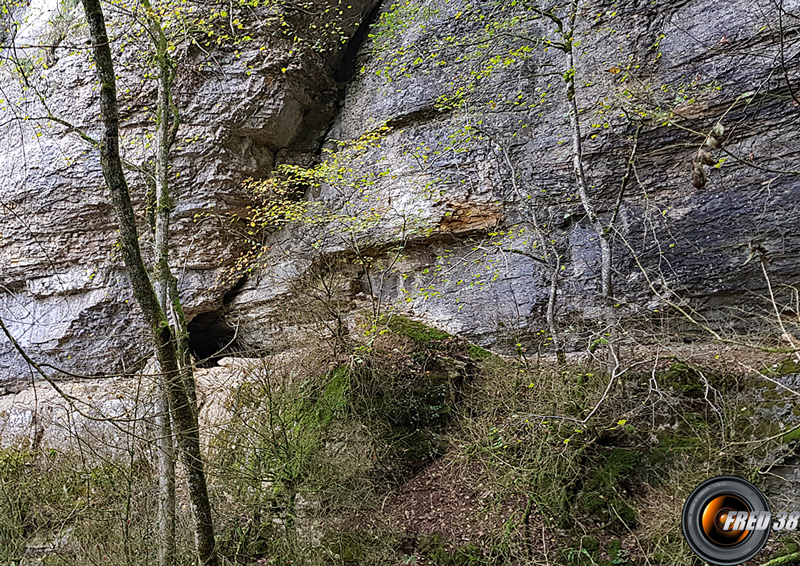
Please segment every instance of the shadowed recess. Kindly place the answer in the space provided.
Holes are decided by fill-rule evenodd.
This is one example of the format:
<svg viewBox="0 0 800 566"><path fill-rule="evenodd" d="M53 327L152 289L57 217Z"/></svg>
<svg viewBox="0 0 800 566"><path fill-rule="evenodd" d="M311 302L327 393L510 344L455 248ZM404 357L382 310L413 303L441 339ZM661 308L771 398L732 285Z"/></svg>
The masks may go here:
<svg viewBox="0 0 800 566"><path fill-rule="evenodd" d="M235 331L225 322L223 314L218 310L197 315L188 325L190 350L196 361L198 367L213 367L218 365L218 361L236 350L235 337Z"/></svg>

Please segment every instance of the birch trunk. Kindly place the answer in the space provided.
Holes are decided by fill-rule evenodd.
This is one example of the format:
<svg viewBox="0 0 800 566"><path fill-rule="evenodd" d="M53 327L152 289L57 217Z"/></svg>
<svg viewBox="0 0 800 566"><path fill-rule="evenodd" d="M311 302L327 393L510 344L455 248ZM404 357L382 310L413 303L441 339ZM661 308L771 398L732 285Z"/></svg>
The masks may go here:
<svg viewBox="0 0 800 566"><path fill-rule="evenodd" d="M573 168L580 199L586 215L598 238L601 255L601 267L600 271L603 320L607 336L608 347L607 370L612 370L618 358L613 334L614 326L612 307L613 298L612 275L612 256L611 227L604 226L597 214L589 195L589 188L583 162L582 135L575 87L576 63L573 43L578 6L578 0L572 1L567 29L563 32L564 50L567 56L567 70L564 76L567 84L567 94L572 142L572 150Z"/></svg>

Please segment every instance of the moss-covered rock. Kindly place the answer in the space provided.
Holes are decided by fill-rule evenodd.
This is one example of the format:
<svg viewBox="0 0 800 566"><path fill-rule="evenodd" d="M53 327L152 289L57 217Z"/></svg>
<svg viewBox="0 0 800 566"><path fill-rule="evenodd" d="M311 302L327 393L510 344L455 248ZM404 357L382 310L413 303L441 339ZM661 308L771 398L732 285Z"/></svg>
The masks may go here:
<svg viewBox="0 0 800 566"><path fill-rule="evenodd" d="M666 387L670 387L687 395L694 397L700 396L702 394L704 387L700 373L693 367L685 362L680 361L672 364L659 380L661 386Z"/></svg>

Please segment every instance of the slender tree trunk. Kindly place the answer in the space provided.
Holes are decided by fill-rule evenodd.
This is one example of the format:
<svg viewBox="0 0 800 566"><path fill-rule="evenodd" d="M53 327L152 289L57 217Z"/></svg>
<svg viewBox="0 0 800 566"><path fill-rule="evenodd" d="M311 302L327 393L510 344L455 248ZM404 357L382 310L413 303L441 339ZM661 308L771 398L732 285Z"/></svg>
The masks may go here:
<svg viewBox="0 0 800 566"><path fill-rule="evenodd" d="M604 227L603 232L600 236L601 254L601 283L603 307L603 316L607 343L605 367L609 374L613 372L619 360L618 331L614 313L614 303L612 281L612 271L613 249L611 239L611 232Z"/></svg>
<svg viewBox="0 0 800 566"><path fill-rule="evenodd" d="M169 218L171 207L168 178L170 146L173 128L178 129L177 113L172 112L171 96L172 68L168 57L166 39L149 2L144 0L143 5L147 13L147 17L156 50L156 59L159 71L155 144L155 158L156 210L154 236L155 265L153 280L154 290L164 314L170 313L168 298L171 278L168 259L169 245ZM159 504L158 509L159 555L159 566L174 566L176 554L175 526L176 522L175 477L175 455L169 398L169 383L163 371L158 379L159 393L157 424L159 433L158 442ZM178 365L183 371L184 364L179 354ZM173 334L176 327L172 324Z"/></svg>
<svg viewBox="0 0 800 566"><path fill-rule="evenodd" d="M100 108L103 127L100 148L100 155L103 174L110 191L112 203L119 222L119 234L122 256L127 267L134 295L153 337L156 355L168 394L174 429L183 464L186 470L189 492L195 523L195 539L200 566L217 566L211 505L208 494L200 445L196 409L190 403L182 376L175 342L166 316L153 287L142 259L134 213L119 151L119 118L117 106L115 74L103 11L99 0L82 0L92 40L93 54L100 86Z"/></svg>
<svg viewBox="0 0 800 566"><path fill-rule="evenodd" d="M181 368L181 376L191 408L195 413L195 418L198 418L197 409L198 405L189 344L189 336L188 323L180 301L177 285L178 281L176 277L172 276L169 281L168 294L170 313L173 322L177 351Z"/></svg>
<svg viewBox="0 0 800 566"><path fill-rule="evenodd" d="M149 0L141 0L146 12L151 35L155 44L157 65L159 73L155 144L156 159L155 161L156 207L154 237L154 246L156 261L154 273L154 285L163 310L170 321L176 343L179 365L190 370L191 366L188 339L188 324L179 298L177 280L171 271L169 260L170 217L173 206L169 184L170 152L175 140L180 122L179 111L172 97L172 85L175 75L173 63L168 51L168 41L156 13ZM194 383L191 371L183 371L181 375L189 377L185 382L190 400L195 400Z"/></svg>
<svg viewBox="0 0 800 566"><path fill-rule="evenodd" d="M576 98L575 77L577 70L574 49L574 35L578 6L578 0L572 1L567 29L562 34L564 41L564 50L567 56L567 70L564 75L567 86L570 125L572 132L572 148L573 168L580 199L586 215L598 238L601 255L601 295L603 306L602 311L608 345L606 365L610 372L616 363L617 358L613 333L614 325L612 306L613 298L612 275L612 251L611 231L600 221L588 192L588 183L584 168L582 146L582 136L580 124L579 109Z"/></svg>
<svg viewBox="0 0 800 566"><path fill-rule="evenodd" d="M548 328L556 354L558 363L562 364L566 363L566 358L563 345L561 341L555 316L557 308L558 288L558 281L560 273L561 261L557 253L554 250L553 256L555 259L555 265L552 270L551 277L551 281L547 306L546 317Z"/></svg>
<svg viewBox="0 0 800 566"><path fill-rule="evenodd" d="M174 566L176 554L176 538L175 534L176 516L175 469L174 439L172 432L167 384L163 374L159 378L159 387L156 422L158 434L158 519L159 547L158 552L159 566Z"/></svg>
<svg viewBox="0 0 800 566"><path fill-rule="evenodd" d="M569 105L569 116L571 129L573 169L580 199L589 221L596 233L600 241L601 255L601 290L604 300L611 295L611 245L604 226L600 221L588 193L588 184L583 164L582 137L580 123L579 110L576 98L575 83L576 65L574 53L573 38L577 8L577 2L573 2L567 31L564 34L564 48L567 55L567 70L564 76L567 84L567 97Z"/></svg>

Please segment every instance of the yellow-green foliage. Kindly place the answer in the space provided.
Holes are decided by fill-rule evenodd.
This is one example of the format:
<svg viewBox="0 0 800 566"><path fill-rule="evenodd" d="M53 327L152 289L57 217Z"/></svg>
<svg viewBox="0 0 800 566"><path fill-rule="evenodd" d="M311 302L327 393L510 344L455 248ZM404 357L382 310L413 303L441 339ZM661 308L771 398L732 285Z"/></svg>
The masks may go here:
<svg viewBox="0 0 800 566"><path fill-rule="evenodd" d="M337 142L337 150L326 149L319 164L309 167L285 164L279 165L273 173L262 179L247 179L243 185L255 202L245 215L231 218L233 226L244 226L243 237L250 242L250 247L227 272L226 278L236 277L257 267L267 249L262 247L265 235L288 224L327 225L329 231L337 232L339 238L357 238L380 223L384 217L372 189L377 180L388 175L388 170L376 167L385 157L375 157L375 152L391 129L386 124L366 133L354 140ZM306 194L312 189L319 189L323 184L340 202L332 204L308 199ZM321 239L311 245L318 247L324 243Z"/></svg>

